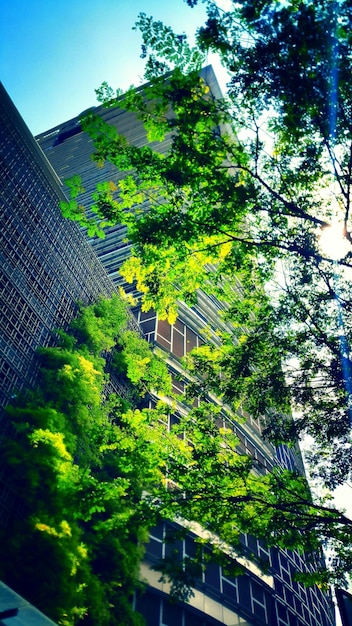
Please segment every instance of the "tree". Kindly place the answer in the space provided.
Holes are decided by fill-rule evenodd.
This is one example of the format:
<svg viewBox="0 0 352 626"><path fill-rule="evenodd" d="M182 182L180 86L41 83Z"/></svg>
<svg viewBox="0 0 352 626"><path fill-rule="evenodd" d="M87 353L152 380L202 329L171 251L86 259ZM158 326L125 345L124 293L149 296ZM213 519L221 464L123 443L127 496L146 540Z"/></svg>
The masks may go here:
<svg viewBox="0 0 352 626"><path fill-rule="evenodd" d="M191 304L199 287L229 303L233 323L246 325L248 341L242 343L244 352L256 344L259 352L248 365L256 380L265 380L271 363L275 364L271 379L275 380L279 360L286 365L286 385L278 378L284 402L272 402L272 391L250 410L270 417L267 430L275 440L291 431L279 416L286 413L289 402L297 412L295 435L306 432L314 437L318 447L314 457L315 473L333 488L348 478L351 465L351 361L348 347L351 341L351 249L336 261L323 252L318 241L336 215L341 219L345 241L350 242L351 130L350 117L349 24L351 19L349 2L304 2L281 3L266 1L256 3L249 1L234 3L233 11L223 12L212 1L207 2L208 22L198 30L198 48L191 50L183 34L178 36L161 23L141 14L137 23L142 33L147 78L152 82L144 91L134 90L113 100L109 91L107 105L127 108L143 120L149 140L159 141L168 132L172 142L166 158L147 146L138 150L91 113L82 123L95 141L95 159L100 166L107 159L126 175L121 180L100 185L94 198L97 220L91 219L91 228L110 222L125 223L135 251L122 270L126 280L136 281L143 295L143 307L154 306L174 320L178 297ZM214 100L198 71L207 50L218 51L231 78L227 100ZM270 285L270 305L260 289L244 304L238 305L236 289L225 289L223 284L236 278L250 290L253 282ZM249 302L254 300L271 321L269 333L249 314ZM261 359L259 346L266 346ZM209 263L217 267L209 274ZM85 211L79 206L79 218Z"/></svg>
<svg viewBox="0 0 352 626"><path fill-rule="evenodd" d="M135 251L122 270L126 280L136 280L145 308L153 306L172 322L176 316L178 298L192 304L200 288L221 300L233 330L220 335L220 347L202 347L189 358L188 367L203 374L196 392L214 392L236 409L239 404L265 419L267 436L276 443L292 441L304 432L314 436L314 474L330 489L346 480L351 473L351 361L348 347L351 341L351 250L336 261L323 252L318 241L336 213L342 219L345 240L351 243L350 226L351 152L350 25L352 17L349 2L298 2L286 3L241 1L227 13L207 1L208 21L198 32L198 48L192 51L183 37L141 13L137 26L141 29L149 86L112 99L109 89L107 105L132 110L144 123L149 141L160 141L167 133L171 148L165 157L148 146L138 150L92 113L82 121L95 143L94 158L99 166L108 160L124 173L122 178L98 186L94 199L95 218L89 218L79 203L80 180L71 180L72 201L63 207L64 214L80 221L102 237L105 224L125 223ZM253 482L249 472L239 495L230 495L223 505L248 523L247 507L260 512L266 531L273 529L272 539L284 547L283 529L292 524L289 546L306 540L305 549L314 546L316 539L334 539L338 555L335 573L350 569L350 520L323 502L312 501L298 476L274 473ZM218 51L231 76L228 99L214 100L199 72L203 52L210 49ZM191 496L182 498L183 515L190 520L203 505ZM225 533L218 518L212 529L220 534ZM294 424L290 418L290 406L298 413ZM260 536L260 526L251 530ZM187 493L186 483L180 491Z"/></svg>
<svg viewBox="0 0 352 626"><path fill-rule="evenodd" d="M21 397L7 410L16 433L1 441L1 452L8 475L22 509L22 517L13 519L10 536L6 528L1 528L1 577L62 626L115 624L129 626L142 624L141 616L132 611L130 599L139 584L139 566L150 526L155 522L155 512L147 508L142 496L144 489L151 492L162 477L171 444L170 436L158 425L159 411L138 410L136 403L152 387L168 393L170 389L170 378L165 365L142 338L127 327L128 316L120 298L115 295L110 301L102 300L87 308L83 308L68 333L59 332L59 345L41 349L42 368L38 386ZM116 375L116 365L110 363L110 375L106 361L112 347L119 356L119 377L126 381L132 380L130 397L122 399L115 394L105 395L106 383ZM138 377L130 364L131 352L135 353L137 367L139 354L143 354L143 370Z"/></svg>
<svg viewBox="0 0 352 626"><path fill-rule="evenodd" d="M8 411L17 436L7 438L1 443L4 462L24 511L21 519L14 521L10 538L4 529L1 545L2 578L62 625L140 624L140 617L131 610L130 595L140 586L139 567L150 528L161 520L184 521L175 536L186 533L196 522L204 531L195 542L198 547L194 559L184 565L166 560L158 565L163 576L172 578L174 595L187 600L196 579L209 558L214 557L233 574L241 569L228 555L228 545L240 552L240 534L249 531L269 544L298 549L313 555L323 538L332 537L343 558L329 573L320 566L307 580L324 584L332 577L340 581L351 559L349 550L352 522L325 501L312 501L306 480L295 472L275 468L270 473L254 467L252 458L238 451L238 440L231 427L231 420L224 421L221 407L206 401L182 416L170 432L164 425L167 415L176 408L169 402L156 402L154 409L135 406L148 391L153 394L155 389L172 399L169 376L165 364L138 335L128 328L126 312L118 297L82 309L68 333L60 332L59 346L41 349L42 377L38 387L19 399ZM112 382L116 375L131 382L131 397L122 399L113 394L106 398L105 386L110 375ZM112 349L119 358L107 360L107 352ZM138 368L131 368L132 354Z"/></svg>

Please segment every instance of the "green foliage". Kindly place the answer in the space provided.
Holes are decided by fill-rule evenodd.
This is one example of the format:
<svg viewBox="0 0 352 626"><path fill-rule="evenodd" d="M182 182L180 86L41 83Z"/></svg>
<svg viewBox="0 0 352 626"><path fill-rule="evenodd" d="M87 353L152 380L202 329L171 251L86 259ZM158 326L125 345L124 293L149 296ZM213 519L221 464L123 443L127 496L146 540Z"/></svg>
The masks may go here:
<svg viewBox="0 0 352 626"><path fill-rule="evenodd" d="M232 330L219 334L217 345L201 347L188 358L187 366L195 377L188 386L187 396L215 394L236 409L240 407L266 419L266 434L276 444L306 432L313 437L312 472L330 489L351 476L351 360L348 347L352 340L351 250L336 262L320 249L320 235L336 214L342 223L345 240L351 243L350 213L352 181L351 73L350 2L249 0L233 3L232 11L222 11L212 0L207 0L208 22L198 30L198 50L190 49L184 35L175 35L168 27L141 14L137 23L142 33L148 87L115 98L105 83L100 95L112 105L133 112L143 123L149 144L139 150L91 112L82 122L95 143L94 159L99 167L109 160L123 175L118 182L99 185L93 199L96 218L89 218L78 201L80 181L71 181L72 199L64 208L65 214L102 235L103 224L123 223L134 249L121 274L141 292L143 311L153 306L163 319L176 320L178 299L194 305L199 288L220 300ZM155 491L146 502L157 515L195 520L233 546L241 529L266 538L271 545L314 551L321 541L332 542L337 553L328 571L316 570L310 581L341 580L344 571L351 571L351 521L324 499L312 500L304 479L291 472L275 472L258 476L252 472L250 459L238 455L233 437L215 427L216 416L207 404L183 420L179 433L187 432L193 446L177 444L168 463L168 479L176 487L165 492L163 483L155 500ZM127 334L118 347L114 368L126 372L143 392L148 384L156 388L161 375L149 365L149 355ZM199 64L208 50L218 52L231 78L228 99L214 99L199 72ZM160 154L153 144L168 139L168 154ZM131 355L136 351L138 365L149 370L142 376ZM288 414L291 405L298 415L294 425ZM179 588L183 594L184 580L180 576Z"/></svg>
<svg viewBox="0 0 352 626"><path fill-rule="evenodd" d="M82 309L80 315L72 322L71 326L74 331L74 335L77 341L85 346L88 351L98 356L101 352L109 350L116 344L118 338L126 328L127 320L127 313L126 308L121 300L117 295L113 295L110 300L101 300L90 307L86 307Z"/></svg>
<svg viewBox="0 0 352 626"><path fill-rule="evenodd" d="M68 333L60 333L61 345L41 350L43 363L41 384L8 410L17 436L2 441L1 453L25 512L21 520L13 523L10 536L2 528L0 537L1 577L63 626L122 624L133 626L141 624L140 617L132 611L130 599L135 589L141 586L139 567L150 528L162 519L185 520L185 530L196 521L205 534L199 536L195 555L182 564L178 555L159 564L162 578L171 579L173 592L178 599L188 599L193 584L207 559L214 558L236 575L239 567L228 558L228 546L240 548L240 533L249 532L265 539L268 544L313 552L327 532L339 549L339 566L314 574L316 581L342 577L341 549L347 564L351 554L346 546L350 540L351 522L323 501L313 503L305 479L290 471L256 472L251 457L238 452L238 441L230 422L224 426L220 407L207 402L185 414L169 432L165 425L173 406L159 401L154 409L136 408L113 394L105 398L107 352L113 348L117 355L110 369L112 380L116 370L135 387L134 399L156 389L160 395L170 395L170 385L164 362L149 349L147 343L129 329L124 308L116 298L83 308ZM221 351L205 367L204 373L217 366Z"/></svg>
<svg viewBox="0 0 352 626"><path fill-rule="evenodd" d="M143 121L149 141L158 142L167 137L170 148L165 156L153 150L152 144L138 150L92 114L83 123L95 141L95 160L101 165L106 159L127 175L97 205L97 223L104 218L125 224L135 251L121 271L127 281L136 281L145 311L152 306L171 322L176 319L178 298L193 305L199 288L220 299L233 330L219 335L219 345L202 347L188 358L187 367L201 378L188 385L188 396L214 393L234 407L267 417L266 433L276 444L306 432L314 437L315 447L311 453L314 474L332 489L350 476L352 453L350 430L351 410L351 363L348 347L352 341L350 265L351 252L335 263L318 247L321 231L336 213L340 216L346 240L350 242L351 144L350 24L351 18L349 3L328 1L279 3L271 0L234 2L232 10L224 11L207 0L207 23L198 30L198 50L190 49L184 35L177 35L158 21L141 14L137 23L143 38L142 53L146 60L146 76L152 83L143 91L133 89L109 103L134 112ZM286 509L282 518L280 500L268 505L269 483L261 482L265 504L261 510L260 497L247 480L242 496L254 499L256 509L243 509L243 522L249 523L251 511L256 510L264 528L271 527L277 541L283 541L281 528L292 527L289 544L301 543L299 532ZM198 71L202 57L210 50L218 52L231 77L228 100L214 100ZM336 512L327 513L324 533L299 479L293 476L290 490L278 489L288 497L293 492L306 508L302 519L310 518L320 538L335 536L342 563L349 567L335 524ZM293 427L288 414L291 405L299 415ZM278 485L277 475L266 479ZM265 281L271 302L263 292ZM206 512L195 508L198 518ZM316 543L311 536L306 547ZM118 355L118 368L124 363Z"/></svg>
<svg viewBox="0 0 352 626"><path fill-rule="evenodd" d="M155 353L151 352L150 347L145 340L141 338L133 331L126 331L117 344L122 347L120 351L116 350L113 359L113 365L120 372L124 372L131 382L138 387L139 391L144 395L147 391L153 390L160 393L171 394L171 379L164 360Z"/></svg>
<svg viewBox="0 0 352 626"><path fill-rule="evenodd" d="M114 93L114 90L110 87L106 81L104 81L101 86L101 87L95 90L98 102L99 102L108 106L110 101L114 98L118 97L122 95L122 91L118 88Z"/></svg>
<svg viewBox="0 0 352 626"><path fill-rule="evenodd" d="M282 361L284 354L280 345L276 345L276 317L267 296L262 292L253 290L253 282L247 290L243 280L240 299L237 292L228 293L227 299L230 305L224 317L232 322L232 331L217 332L218 345L204 345L192 351L185 360L186 368L193 374L201 375L201 380L189 386L186 393L195 396L200 395L204 397L211 392L228 404L237 412L242 409L256 418L272 413L280 412L288 415L290 411L290 388L286 385L282 369Z"/></svg>
<svg viewBox="0 0 352 626"><path fill-rule="evenodd" d="M324 583L328 580L343 581L345 575L350 569L351 521L323 499L313 501L305 478L296 472L277 468L269 472L259 473L254 470L253 459L238 452L238 441L232 429L219 425L220 408L205 403L182 418L174 433L186 433L192 445L186 446L182 455L179 450L171 453L168 465L168 477L174 487L159 496L157 503L152 503L164 517L169 518L171 511L175 519L190 520L185 526L192 528L192 521L196 521L203 530L203 543L207 544L212 557L229 567L228 551L230 546L240 550L239 539L241 533L249 533L259 538L263 538L268 545L302 551L311 556L320 548L322 539L331 538L338 557L327 572L318 566L310 579L310 583ZM190 563L190 570L184 573L184 578L178 576L176 567L176 585L183 589L186 577L194 575L194 564ZM161 563L160 569L164 577L172 567L172 561Z"/></svg>
<svg viewBox="0 0 352 626"><path fill-rule="evenodd" d="M107 379L105 358L101 356L118 344L123 363L120 375L130 380L135 377L129 365L133 348L147 361L141 375L145 392L149 383L167 391L170 386L162 360L152 354L147 343L128 329L126 311L118 297L102 300L89 307L83 307L68 333L60 333L61 346L40 349L42 361L40 385L7 409L17 436L5 439L0 446L5 467L11 476L14 488L25 511L24 519L13 524L10 538L5 528L1 532L1 577L63 626L75 624L125 624L129 626L141 624L139 616L132 611L130 598L139 582L139 565L149 528L155 517L154 511L148 515L142 497L143 490L153 490L153 485L162 479L168 447L161 432L158 439L149 425L154 421L152 412L129 408L114 395L105 399L104 388Z"/></svg>
<svg viewBox="0 0 352 626"><path fill-rule="evenodd" d="M208 22L197 31L198 55L191 51L184 36L175 35L168 27L141 14L138 21L150 84L143 90L132 90L109 103L132 112L144 123L148 138L154 142L168 138L168 154L160 154L152 144L139 149L131 145L112 128L90 113L83 125L94 141L96 163L112 162L123 174L115 188L96 204L98 226L103 218L125 224L134 252L121 271L126 281L135 282L141 294L144 310L153 307L172 323L177 317L177 299L193 306L199 288L217 297L229 311L227 318L237 328L228 342L222 340L224 355L233 340L231 367L223 360L216 365L226 370L218 392L237 401L246 396L249 411L274 419L272 430L268 423L266 433L278 440L274 416L288 411L288 400L299 417L295 432L313 435L318 445L314 454L314 471L331 489L349 477L352 455L350 431L351 409L351 361L348 347L351 343L351 250L336 263L320 249L320 235L336 214L341 222L346 241L351 243L350 224L351 157L350 14L348 2L333 3L329 1L281 3L270 1L233 3L233 9L225 12L208 0ZM210 50L219 52L231 79L227 99L214 99L193 61ZM261 283L271 296L271 307L263 300ZM285 384L279 362L285 363ZM245 287L243 299L239 282ZM232 290L223 286L230 282Z"/></svg>
<svg viewBox="0 0 352 626"><path fill-rule="evenodd" d="M185 34L175 34L170 27L165 26L162 22L149 17L144 13L140 13L134 29L139 29L142 33L143 42L142 47L142 58L146 58L146 70L145 75L146 79L153 78L157 75L161 76L172 67L175 66L186 72L199 70L204 62L204 56L198 48L191 48L188 43Z"/></svg>

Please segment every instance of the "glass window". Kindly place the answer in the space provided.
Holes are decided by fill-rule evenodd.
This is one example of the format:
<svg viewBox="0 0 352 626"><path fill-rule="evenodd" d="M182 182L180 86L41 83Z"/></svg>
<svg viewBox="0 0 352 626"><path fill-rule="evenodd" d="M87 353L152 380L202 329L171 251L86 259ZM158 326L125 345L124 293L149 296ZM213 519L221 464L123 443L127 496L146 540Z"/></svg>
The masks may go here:
<svg viewBox="0 0 352 626"><path fill-rule="evenodd" d="M177 357L181 358L183 357L185 353L184 346L184 338L183 334L179 333L174 327L173 332L173 340L172 351Z"/></svg>
<svg viewBox="0 0 352 626"><path fill-rule="evenodd" d="M290 612L288 613L289 617L289 622L290 626L298 626L297 617ZM323 626L323 624L320 625Z"/></svg>
<svg viewBox="0 0 352 626"><path fill-rule="evenodd" d="M218 590L220 590L220 570L219 565L213 563L209 563L206 568L205 575L205 583Z"/></svg>
<svg viewBox="0 0 352 626"><path fill-rule="evenodd" d="M167 351L171 352L171 344L170 342L166 340L158 334L157 337L157 342L165 348L166 348Z"/></svg>
<svg viewBox="0 0 352 626"><path fill-rule="evenodd" d="M258 549L258 545L256 537L255 539L252 535L246 535L247 539L247 546L252 553L257 554Z"/></svg>
<svg viewBox="0 0 352 626"><path fill-rule="evenodd" d="M291 576L290 567L288 560L285 558L284 554L280 553L280 573L282 578L286 583L290 585L292 584L292 580Z"/></svg>
<svg viewBox="0 0 352 626"><path fill-rule="evenodd" d="M161 541L152 537L150 537L150 539L146 547L146 553L159 559L163 558L162 557L162 549L163 545Z"/></svg>
<svg viewBox="0 0 352 626"><path fill-rule="evenodd" d="M162 599L162 619L161 626L181 626L182 622L182 608L174 604L170 605L169 601Z"/></svg>
<svg viewBox="0 0 352 626"><path fill-rule="evenodd" d="M251 580L251 591L253 612L255 615L267 623L267 616L266 599L264 589L259 585L255 582Z"/></svg>
<svg viewBox="0 0 352 626"><path fill-rule="evenodd" d="M204 626L204 622L202 618L198 617L193 613L185 608L184 615L185 622L184 620L184 626Z"/></svg>
<svg viewBox="0 0 352 626"><path fill-rule="evenodd" d="M158 323L158 337L160 336L159 335L168 341L171 342L171 327L169 323L165 320L160 320L159 318Z"/></svg>
<svg viewBox="0 0 352 626"><path fill-rule="evenodd" d="M170 427L177 426L179 424L180 420L180 419L179 415L173 414L171 414L170 417Z"/></svg>
<svg viewBox="0 0 352 626"><path fill-rule="evenodd" d="M174 325L175 328L180 332L184 334L185 325L181 320L177 319Z"/></svg>
<svg viewBox="0 0 352 626"><path fill-rule="evenodd" d="M196 553L196 545L192 536L186 536L184 542L185 555L192 558L195 557Z"/></svg>
<svg viewBox="0 0 352 626"><path fill-rule="evenodd" d="M197 335L191 329L187 327L186 330L186 353L190 352L193 348L197 347Z"/></svg>
<svg viewBox="0 0 352 626"><path fill-rule="evenodd" d="M238 587L237 578L230 578L226 576L222 573L221 580L222 592L227 599L235 603L239 602L238 601Z"/></svg>
<svg viewBox="0 0 352 626"><path fill-rule="evenodd" d="M241 576L236 580L238 580L239 602L247 608L247 609L251 611L252 610L251 605L251 598L249 584L249 580L247 576Z"/></svg>
<svg viewBox="0 0 352 626"><path fill-rule="evenodd" d="M152 332L154 337L156 318L152 318L154 319L147 320L140 323L143 332L145 336L150 336L150 332L151 334Z"/></svg>
<svg viewBox="0 0 352 626"><path fill-rule="evenodd" d="M178 394L184 394L184 382L179 380L174 376L172 374L172 387L174 392Z"/></svg>
<svg viewBox="0 0 352 626"><path fill-rule="evenodd" d="M164 534L164 523L159 523L158 525L153 527L150 533L150 536L161 541L163 540Z"/></svg>
<svg viewBox="0 0 352 626"><path fill-rule="evenodd" d="M175 540L171 537L170 539L170 533L169 536L169 541L167 536L166 535L165 542L166 540L165 547L165 553L166 557L175 557L178 559L182 560L184 556L184 542L181 540Z"/></svg>
<svg viewBox="0 0 352 626"><path fill-rule="evenodd" d="M290 626L289 621L288 612L286 608L282 605L278 603L277 603L276 607L277 611L277 615L278 621L279 626Z"/></svg>
<svg viewBox="0 0 352 626"><path fill-rule="evenodd" d="M136 610L142 613L144 617L147 626L159 626L160 622L160 610L161 610L159 597L156 596L147 592L137 599L136 606Z"/></svg>

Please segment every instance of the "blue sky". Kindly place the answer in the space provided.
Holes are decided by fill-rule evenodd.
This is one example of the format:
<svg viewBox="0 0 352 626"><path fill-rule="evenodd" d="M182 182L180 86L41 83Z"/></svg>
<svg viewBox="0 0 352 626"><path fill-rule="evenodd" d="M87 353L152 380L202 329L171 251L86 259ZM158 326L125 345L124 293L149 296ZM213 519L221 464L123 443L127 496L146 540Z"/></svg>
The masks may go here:
<svg viewBox="0 0 352 626"><path fill-rule="evenodd" d="M204 22L205 12L203 4L191 9L181 0L0 0L0 79L33 134L37 134L75 116L96 103L94 90L105 80L113 86L125 89L132 84L138 85L142 82L143 62L140 58L141 35L132 29L138 15L142 11L170 25L178 32L194 33L197 26Z"/></svg>

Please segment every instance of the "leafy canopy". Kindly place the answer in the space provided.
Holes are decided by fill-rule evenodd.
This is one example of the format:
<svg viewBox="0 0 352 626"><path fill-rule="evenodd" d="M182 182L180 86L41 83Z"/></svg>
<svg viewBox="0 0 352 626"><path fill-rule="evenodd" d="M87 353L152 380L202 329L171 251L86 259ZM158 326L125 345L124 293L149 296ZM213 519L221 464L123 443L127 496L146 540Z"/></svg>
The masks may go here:
<svg viewBox="0 0 352 626"><path fill-rule="evenodd" d="M17 437L10 436L1 443L1 451L4 464L24 512L20 519L13 519L10 536L6 528L1 530L1 577L62 626L78 624L91 625L116 624L128 626L143 624L141 617L132 611L130 598L139 584L139 565L155 514L147 508L142 496L144 489L153 492L154 486L163 480L171 440L158 423L159 413L137 408L135 403L150 389L157 388L165 393L170 392L170 378L164 362L150 351L148 343L128 328L128 318L125 307L119 297L113 296L111 300L102 300L89 307L83 307L68 333L61 332L58 346L41 348L42 369L39 385L7 409ZM106 365L112 347L119 356L119 387L115 364ZM136 355L135 368L129 363L131 351ZM147 354L142 367L137 358L139 354ZM116 394L121 388L126 392L123 399ZM105 394L110 385L116 393Z"/></svg>
<svg viewBox="0 0 352 626"><path fill-rule="evenodd" d="M351 247L335 261L320 248L320 237L335 217L340 220L346 243L350 242L351 139L350 38L350 11L348 2L255 2L245 1L233 4L233 11L223 11L211 1L207 2L208 20L198 31L198 47L191 50L184 36L177 36L160 22L141 14L137 23L142 35L150 85L111 99L112 91L101 90L100 97L109 96L106 105L131 110L144 125L150 144L138 149L92 113L82 123L95 142L94 159L100 167L106 160L114 164L120 173L116 180L98 184L89 224L103 236L105 224L124 223L134 251L120 271L128 282L136 281L145 311L153 305L162 317L175 321L178 299L194 305L198 288L215 296L229 308L228 318L235 327L241 322L251 340L236 347L240 364L243 350L251 348L256 354L251 370L252 411L270 417L267 432L276 442L280 436L280 422L289 401L297 415L296 434L307 433L315 438L314 471L331 488L349 478L352 456L350 432L352 395L350 346L351 340ZM199 68L208 50L218 51L229 74L229 91L226 99L214 98ZM266 302L260 287L239 305L238 290L224 286L228 281L233 287L237 281L264 286L272 304ZM253 394L254 384L269 375L264 363L275 364L269 376L276 380L275 403L272 395ZM262 308L261 319L268 318L268 329L263 321L260 333L251 309ZM276 364L284 363L286 386ZM79 208L82 225L88 219L83 207ZM285 439L290 430L283 425L281 437ZM76 220L77 214L66 207L65 211ZM168 152L157 148L164 140ZM234 379L229 368L226 380ZM284 402L278 399L280 385Z"/></svg>
<svg viewBox="0 0 352 626"><path fill-rule="evenodd" d="M128 328L126 311L119 298L115 296L109 301L103 300L82 310L67 333L61 332L59 346L41 349L42 376L38 387L7 409L17 436L3 440L1 453L24 511L20 519L13 521L10 535L4 530L0 544L2 578L63 626L73 625L140 624L140 616L131 610L130 595L140 586L139 567L150 528L162 519L197 521L207 532L206 538L198 537L199 553L186 571L178 562L171 567L167 560L159 564L162 576L171 577L175 595L187 599L195 579L210 556L217 559L235 575L239 566L225 555L224 546L231 545L241 552L240 533L250 532L267 540L268 544L314 552L322 537L333 537L336 545L344 549L345 561L327 572L320 567L306 579L309 583L341 578L351 557L347 549L352 523L324 500L313 502L305 479L294 472L275 469L270 473L254 470L252 458L239 452L237 439L229 419L224 424L220 407L205 402L176 421L171 431L165 426L176 403L170 392L170 379L164 362L152 352L146 342ZM143 408L146 390L154 396L154 408ZM156 389L171 401L161 403L154 395ZM124 389L123 397L110 391ZM111 348L116 358L108 358Z"/></svg>
<svg viewBox="0 0 352 626"><path fill-rule="evenodd" d="M94 218L77 202L64 207L65 213L103 236L104 226L116 223L125 224L134 252L121 271L127 281L136 281L145 311L153 305L162 317L175 321L178 299L194 305L199 288L221 301L232 330L219 335L220 348L202 348L190 358L189 366L205 375L197 390L205 394L213 391L235 407L245 398L251 414L265 416L267 436L276 443L307 433L313 436L312 471L330 489L350 478L352 454L351 435L352 386L351 381L351 248L346 248L336 261L321 249L320 236L337 217L346 243L350 243L350 203L352 162L351 93L351 12L348 0L334 3L325 0L285 3L245 0L233 4L232 11L223 11L209 0L207 23L198 29L198 47L191 51L183 35L177 36L161 23L141 14L138 21L150 85L112 98L112 90L102 89L99 95L108 97L106 104L133 111L144 126L149 143L141 149L129 144L116 130L91 113L82 121L95 143L94 159L99 167L109 160L120 171L116 179L99 185L93 199ZM217 51L229 73L229 91L226 99L215 99L199 69L208 50ZM330 510L322 525L308 509L320 537L335 536L334 514ZM347 552L338 548L337 567L349 569ZM276 541L282 541L279 527L288 528L279 515L275 527ZM302 500L298 486L284 494L296 494L295 506ZM351 544L348 535L338 537L339 546ZM294 426L288 415L290 405L297 414ZM165 154L157 147L163 140L168 144ZM78 199L80 181L75 181L75 194Z"/></svg>

